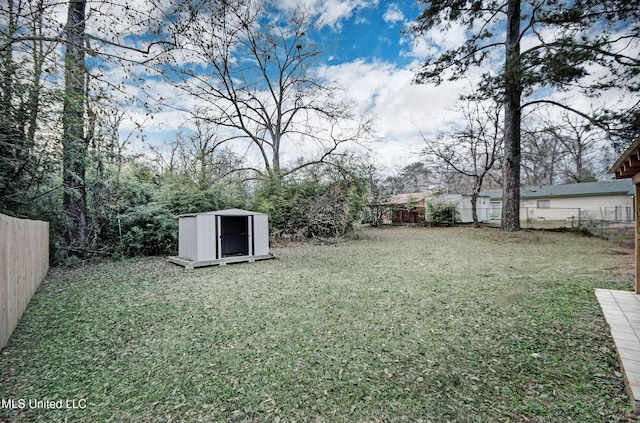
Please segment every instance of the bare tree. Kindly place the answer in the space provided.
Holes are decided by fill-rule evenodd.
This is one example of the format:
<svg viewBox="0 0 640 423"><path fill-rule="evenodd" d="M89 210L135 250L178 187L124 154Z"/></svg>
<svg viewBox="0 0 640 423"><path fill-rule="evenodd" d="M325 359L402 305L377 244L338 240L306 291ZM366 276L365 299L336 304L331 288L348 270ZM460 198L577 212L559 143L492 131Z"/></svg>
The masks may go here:
<svg viewBox="0 0 640 423"><path fill-rule="evenodd" d="M159 169L160 173L183 176L202 186L211 185L220 181L226 176L242 166L242 158L221 141L217 128L213 125L200 121L196 121L194 130L184 128L177 134L175 139L159 147L155 146L150 147L153 153L153 161Z"/></svg>
<svg viewBox="0 0 640 423"><path fill-rule="evenodd" d="M123 124L130 118L129 113L125 108L125 105L116 101L110 101L106 104L99 104L95 113L97 113L97 124L95 137L103 144L95 147L101 150L100 154L107 162L116 166L116 189L120 189L120 183L123 166L128 158L127 155L127 149L138 136L145 122L134 122L134 128L124 131L122 129ZM145 137L140 137L143 141Z"/></svg>
<svg viewBox="0 0 640 423"><path fill-rule="evenodd" d="M46 0L27 1L23 0L9 0L0 7L0 210L6 213L29 215L33 207L31 199L39 195L39 188L53 165L52 148L48 140L40 137L40 131L54 121L49 112L53 108L54 96L48 94L54 90L47 82L58 57L55 53L56 44L46 43L45 39L59 30L47 20L53 6ZM39 154L42 150L49 151L47 155Z"/></svg>
<svg viewBox="0 0 640 423"><path fill-rule="evenodd" d="M562 146L554 135L541 128L535 129L524 129L522 135L522 161L523 185L528 185L532 186L541 185L550 185L555 183L559 178L561 171L561 163L564 151Z"/></svg>
<svg viewBox="0 0 640 423"><path fill-rule="evenodd" d="M392 194L397 194L400 190L398 189L399 179L395 177L389 177L383 180L381 174L379 167L375 164L366 164L363 168L363 172L367 187L368 195L364 207L364 220L372 226L376 227L384 225L385 218L389 219L393 214L394 210L390 202Z"/></svg>
<svg viewBox="0 0 640 423"><path fill-rule="evenodd" d="M597 153L596 147L602 139L599 135L603 133L596 128L589 122L579 117L573 117L564 112L562 119L563 124L555 129L554 134L564 150L562 169L563 176L566 182L587 182L595 180L595 161Z"/></svg>
<svg viewBox="0 0 640 423"><path fill-rule="evenodd" d="M213 184L241 165L239 157L229 150L221 139L217 127L202 121L196 121L194 131L184 131L179 134L175 142L179 144L178 148L182 172L201 185Z"/></svg>
<svg viewBox="0 0 640 423"><path fill-rule="evenodd" d="M322 52L309 35L313 29L309 24L309 18L302 8L283 12L267 10L264 2L240 1L220 2L202 2L195 6L191 4L179 14L173 10L172 15L181 16L169 30L174 34L176 47L165 54L165 65L172 70L171 80L175 80L175 75L181 75L179 87L198 103L197 108L188 110L195 118L220 126L224 142L248 142L256 151L268 176L279 178L309 165L328 161L345 143L361 141L371 129L371 120L358 120L347 102L337 100L337 87L330 81L320 76L313 68ZM300 147L306 156L304 161L284 170L281 156L285 146Z"/></svg>
<svg viewBox="0 0 640 423"><path fill-rule="evenodd" d="M433 170L426 167L424 162L415 162L400 168L402 169L396 171L391 175L385 178L384 183L385 187L385 191L391 194L418 192L426 191L433 183Z"/></svg>
<svg viewBox="0 0 640 423"><path fill-rule="evenodd" d="M477 213L477 200L485 179L501 156L503 135L500 126L501 122L500 117L501 109L497 101L482 101L476 98L467 98L462 111L466 121L466 126L452 135L442 135L433 140L422 134L425 145L422 154L435 159L458 174L472 179L471 197L472 213L475 227L480 225Z"/></svg>
<svg viewBox="0 0 640 423"><path fill-rule="evenodd" d="M575 183L591 181L595 180L597 157L599 153L604 157L608 151L604 146L602 131L583 118L570 115L565 112L560 115L560 119L549 116L529 122L523 130L522 165L525 185L550 185L556 183ZM598 144L601 148L597 149Z"/></svg>

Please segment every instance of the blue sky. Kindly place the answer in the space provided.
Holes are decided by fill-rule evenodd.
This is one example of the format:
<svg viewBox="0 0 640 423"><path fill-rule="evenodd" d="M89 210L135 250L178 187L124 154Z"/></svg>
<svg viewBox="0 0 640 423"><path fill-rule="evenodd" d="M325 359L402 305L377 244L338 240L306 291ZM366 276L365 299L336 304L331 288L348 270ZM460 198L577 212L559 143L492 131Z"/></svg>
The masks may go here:
<svg viewBox="0 0 640 423"><path fill-rule="evenodd" d="M405 25L415 19L419 11L412 0L403 0L392 2L372 0L282 0L277 4L282 7L305 5L314 17L317 41L324 47L319 72L324 72L337 80L344 89L343 96L361 110L368 110L376 116L377 135L380 141L369 145L370 152L387 171L393 171L420 159L417 153L423 147L417 132L432 133L442 127L453 114L451 109L459 93L459 89L451 86L417 86L412 84L415 68L420 63L424 44L414 43L401 32ZM144 134L147 141L155 143L171 140L187 116L175 110L166 109L153 114L153 120L146 120ZM154 78L153 89L158 95L189 103L183 94ZM134 121L142 119L144 111L132 109L130 122L122 127L123 135L135 128ZM294 160L306 151L284 151L285 160Z"/></svg>
<svg viewBox="0 0 640 423"><path fill-rule="evenodd" d="M329 53L330 61L336 63L350 62L359 59L374 61L383 61L400 65L406 65L409 61L403 53L408 52L406 37L401 34L401 29L408 19L412 19L417 13L412 1L401 1L397 2L380 2L374 6L357 8L352 15L344 19L334 26L323 26L322 33L330 40L335 40L334 50Z"/></svg>
<svg viewBox="0 0 640 423"><path fill-rule="evenodd" d="M412 84L416 71L429 54L443 49L456 47L465 41L465 30L454 25L447 30L436 29L415 40L402 33L402 29L416 19L420 11L413 0L384 1L380 0L270 0L273 7L286 8L304 6L314 18L318 43L325 47L317 72L335 78L344 89L342 93L344 99L352 101L356 109L369 111L375 115L378 141L369 146L371 152L386 172L393 172L422 158L418 154L423 145L420 133L434 136L462 121L455 107L459 95L470 92L474 80L487 69L473 69L466 80L444 83L438 86ZM145 121L144 136L152 142L170 141L188 116L184 113L169 108L153 113L153 120L146 119L146 110L131 107L129 123L122 126L123 135L135 128L135 122ZM179 90L156 79L150 88L154 93L181 103L183 107L188 107L190 100ZM590 101L572 93L560 93L579 107L588 110ZM283 157L292 161L307 151L285 151ZM619 94L613 91L601 97L601 101L617 101ZM538 43L537 37L527 36L522 39L523 47ZM112 75L116 80L120 75L115 68ZM497 70L502 63L495 63Z"/></svg>

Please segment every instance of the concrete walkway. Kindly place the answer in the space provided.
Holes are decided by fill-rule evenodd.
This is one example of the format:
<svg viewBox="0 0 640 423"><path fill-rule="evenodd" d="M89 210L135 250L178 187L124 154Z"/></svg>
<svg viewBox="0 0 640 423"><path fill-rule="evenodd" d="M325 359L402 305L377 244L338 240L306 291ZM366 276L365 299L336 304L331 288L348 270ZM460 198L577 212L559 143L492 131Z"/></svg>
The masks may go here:
<svg viewBox="0 0 640 423"><path fill-rule="evenodd" d="M640 413L640 296L628 291L596 289L595 292L611 331L625 375L626 383L631 398L634 413Z"/></svg>

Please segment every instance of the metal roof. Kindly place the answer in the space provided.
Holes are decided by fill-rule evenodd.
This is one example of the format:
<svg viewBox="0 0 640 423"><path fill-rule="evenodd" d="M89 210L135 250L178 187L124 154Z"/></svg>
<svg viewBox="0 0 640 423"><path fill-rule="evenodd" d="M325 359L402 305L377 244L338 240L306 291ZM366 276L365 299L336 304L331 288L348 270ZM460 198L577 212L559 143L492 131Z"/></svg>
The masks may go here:
<svg viewBox="0 0 640 423"><path fill-rule="evenodd" d="M386 203L393 204L405 204L411 201L422 202L425 198L425 197L440 193L440 191L428 191L430 192L425 192L405 193L392 195Z"/></svg>
<svg viewBox="0 0 640 423"><path fill-rule="evenodd" d="M612 195L634 195L635 191L634 185L630 179L579 183L569 184L539 186L527 187L522 187L520 193L521 199L534 198L563 197L591 196ZM502 189L496 189L494 190L484 190L479 194L489 196L493 199L502 199Z"/></svg>
<svg viewBox="0 0 640 423"><path fill-rule="evenodd" d="M179 217L192 217L198 215L209 215L232 216L242 216L261 215L265 213L256 212L232 208L234 209L228 209L216 211L198 213L184 214Z"/></svg>

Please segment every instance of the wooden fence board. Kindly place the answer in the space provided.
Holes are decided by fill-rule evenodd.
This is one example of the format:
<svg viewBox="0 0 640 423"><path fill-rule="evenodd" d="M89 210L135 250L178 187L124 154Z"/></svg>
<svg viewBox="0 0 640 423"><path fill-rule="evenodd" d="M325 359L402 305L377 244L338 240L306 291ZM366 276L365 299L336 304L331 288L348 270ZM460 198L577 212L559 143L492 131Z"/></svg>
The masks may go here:
<svg viewBox="0 0 640 423"><path fill-rule="evenodd" d="M0 214L0 348L5 345L8 339L9 329L9 324L8 317L9 313L8 308L9 300L8 285L6 282L8 279L8 262L7 258L8 254L7 243L8 220L6 216Z"/></svg>
<svg viewBox="0 0 640 423"><path fill-rule="evenodd" d="M18 219L0 214L0 349L5 346L34 293L47 272L49 264L49 224L46 222Z"/></svg>

